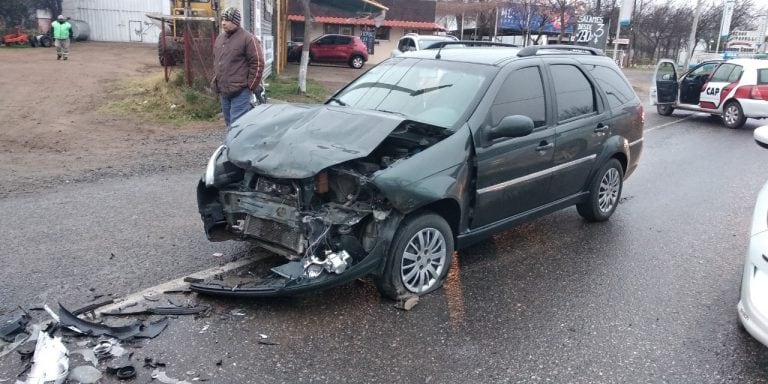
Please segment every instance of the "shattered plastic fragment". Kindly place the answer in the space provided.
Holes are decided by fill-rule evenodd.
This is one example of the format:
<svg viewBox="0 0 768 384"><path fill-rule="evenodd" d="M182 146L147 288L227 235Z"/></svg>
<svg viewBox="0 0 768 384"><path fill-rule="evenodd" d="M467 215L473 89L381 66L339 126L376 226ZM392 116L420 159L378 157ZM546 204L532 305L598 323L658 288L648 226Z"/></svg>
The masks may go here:
<svg viewBox="0 0 768 384"><path fill-rule="evenodd" d="M84 384L90 384L97 383L101 379L102 375L100 371L94 367L89 365L75 367L71 372L69 376L70 381L78 382Z"/></svg>
<svg viewBox="0 0 768 384"><path fill-rule="evenodd" d="M94 366L98 365L98 360L92 349L81 349L79 350L73 351L72 354L78 354L82 355L84 360L90 363Z"/></svg>
<svg viewBox="0 0 768 384"><path fill-rule="evenodd" d="M33 358L32 367L26 382L28 384L48 384L50 383L59 384L63 383L67 376L69 364L68 351L61 341L61 337L51 337L45 332L41 330L38 334L38 338Z"/></svg>
<svg viewBox="0 0 768 384"><path fill-rule="evenodd" d="M151 375L152 379L155 379L163 383L168 384L191 384L191 383L168 377L165 372L161 371L157 369L154 369Z"/></svg>

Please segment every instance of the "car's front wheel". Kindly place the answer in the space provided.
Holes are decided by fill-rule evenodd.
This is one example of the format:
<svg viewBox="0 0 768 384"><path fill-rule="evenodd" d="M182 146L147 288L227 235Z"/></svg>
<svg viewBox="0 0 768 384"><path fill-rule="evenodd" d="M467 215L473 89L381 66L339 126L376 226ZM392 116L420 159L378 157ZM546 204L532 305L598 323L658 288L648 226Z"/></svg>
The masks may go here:
<svg viewBox="0 0 768 384"><path fill-rule="evenodd" d="M619 202L623 185L623 180L624 172L621 163L616 159L610 159L596 174L590 185L588 199L582 203L577 204L577 210L580 215L589 221L599 222L608 220L615 210Z"/></svg>
<svg viewBox="0 0 768 384"><path fill-rule="evenodd" d="M383 295L396 300L415 295L422 295L435 290L443 284L451 263L454 246L452 231L447 222L440 216L433 213L421 213L405 218L396 232L390 246L382 275L377 278L377 284Z"/></svg>
<svg viewBox="0 0 768 384"><path fill-rule="evenodd" d="M657 113L664 116L669 116L673 113L674 109L671 104L657 104Z"/></svg>
<svg viewBox="0 0 768 384"><path fill-rule="evenodd" d="M737 101L730 101L725 104L723 116L722 116L724 124L727 128L737 129L744 125L746 121L746 118L740 105Z"/></svg>
<svg viewBox="0 0 768 384"><path fill-rule="evenodd" d="M364 64L364 60L362 56L356 55L352 56L349 62L349 65L353 68L357 69L362 68Z"/></svg>

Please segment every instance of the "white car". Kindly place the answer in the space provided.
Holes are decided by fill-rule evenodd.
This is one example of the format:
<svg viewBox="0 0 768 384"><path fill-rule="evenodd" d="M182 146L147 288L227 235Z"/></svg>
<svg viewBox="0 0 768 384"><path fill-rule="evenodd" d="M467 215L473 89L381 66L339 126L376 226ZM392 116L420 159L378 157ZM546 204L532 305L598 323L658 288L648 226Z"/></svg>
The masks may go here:
<svg viewBox="0 0 768 384"><path fill-rule="evenodd" d="M448 41L458 41L457 37L449 35L421 35L414 33L408 33L399 39L397 47L393 49L390 56L395 57L400 55L405 52L416 51L426 49L436 43Z"/></svg>
<svg viewBox="0 0 768 384"><path fill-rule="evenodd" d="M759 192L754 210L750 234L750 240L745 264L742 279L740 300L737 307L740 320L744 327L752 336L763 344L768 346L768 293L768 254L768 197L768 181ZM754 130L754 139L761 147L768 148L768 126L762 126Z"/></svg>
<svg viewBox="0 0 768 384"><path fill-rule="evenodd" d="M732 59L704 61L678 77L675 63L670 60L662 60L657 64L650 92L651 105L656 105L658 114L669 116L676 109L680 109L707 113L721 117L726 127L735 129L743 126L747 118L763 119L768 117L768 60L748 59Z"/></svg>

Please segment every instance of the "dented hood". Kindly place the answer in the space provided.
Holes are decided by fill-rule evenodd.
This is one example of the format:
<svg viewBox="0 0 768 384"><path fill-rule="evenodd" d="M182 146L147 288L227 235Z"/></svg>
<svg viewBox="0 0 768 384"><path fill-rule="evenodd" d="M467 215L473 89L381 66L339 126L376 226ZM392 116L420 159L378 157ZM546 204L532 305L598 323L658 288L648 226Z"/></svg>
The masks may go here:
<svg viewBox="0 0 768 384"><path fill-rule="evenodd" d="M225 141L228 150L227 155L230 162L243 169L252 169L261 174L272 177L297 179L311 177L327 167L369 155L388 135L404 121L403 117L393 114L374 111L324 105L284 104L273 104L259 106L242 117L234 124Z"/></svg>

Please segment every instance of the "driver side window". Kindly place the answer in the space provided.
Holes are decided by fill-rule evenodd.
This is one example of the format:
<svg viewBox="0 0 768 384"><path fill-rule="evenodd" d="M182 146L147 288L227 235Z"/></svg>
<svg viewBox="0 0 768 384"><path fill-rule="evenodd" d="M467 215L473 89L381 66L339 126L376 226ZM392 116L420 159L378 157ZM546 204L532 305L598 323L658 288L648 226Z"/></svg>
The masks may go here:
<svg viewBox="0 0 768 384"><path fill-rule="evenodd" d="M546 107L543 83L540 70L538 66L521 68L513 72L507 77L497 95L491 108L491 124L494 126L498 125L505 116L520 115L526 116L532 119L536 128L546 125Z"/></svg>

